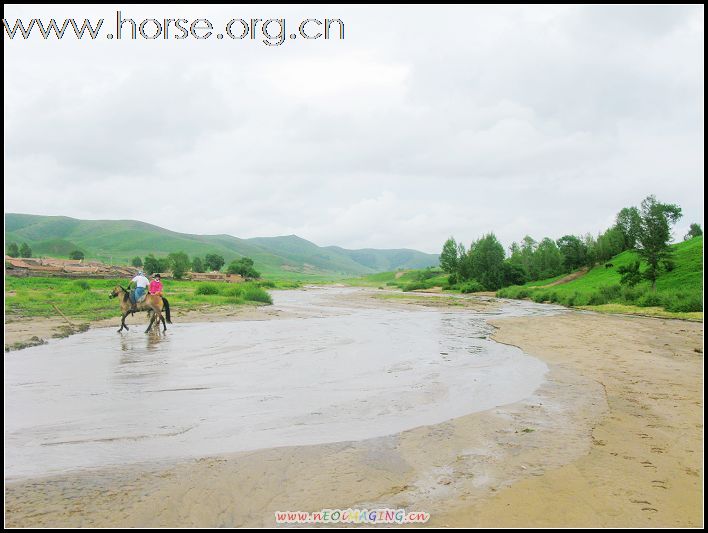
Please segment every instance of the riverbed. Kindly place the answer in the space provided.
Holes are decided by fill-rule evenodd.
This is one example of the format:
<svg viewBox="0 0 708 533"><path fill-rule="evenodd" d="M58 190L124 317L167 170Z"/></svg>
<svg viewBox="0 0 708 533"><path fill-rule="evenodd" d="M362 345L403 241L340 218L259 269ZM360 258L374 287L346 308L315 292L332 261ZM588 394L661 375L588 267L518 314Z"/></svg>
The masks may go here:
<svg viewBox="0 0 708 533"><path fill-rule="evenodd" d="M517 348L491 341L488 319L560 313L558 308L525 302L508 302L481 312L451 307L361 305L361 288L311 288L307 290L275 291L273 309L293 318L206 323L174 323L165 334L144 334L140 326L118 335L113 328L101 328L5 356L5 479L13 479L135 463L169 460L267 448L360 440L383 436L516 402L530 396L542 382L548 366Z"/></svg>

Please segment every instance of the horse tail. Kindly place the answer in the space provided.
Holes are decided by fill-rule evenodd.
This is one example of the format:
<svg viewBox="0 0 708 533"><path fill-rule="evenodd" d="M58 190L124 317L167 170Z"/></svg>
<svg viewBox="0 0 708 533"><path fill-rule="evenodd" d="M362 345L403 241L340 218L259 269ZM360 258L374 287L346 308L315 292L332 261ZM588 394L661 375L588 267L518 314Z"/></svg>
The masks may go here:
<svg viewBox="0 0 708 533"><path fill-rule="evenodd" d="M166 318L166 321L171 324L171 319L169 303L167 299L163 297L162 298L162 299L164 306Z"/></svg>

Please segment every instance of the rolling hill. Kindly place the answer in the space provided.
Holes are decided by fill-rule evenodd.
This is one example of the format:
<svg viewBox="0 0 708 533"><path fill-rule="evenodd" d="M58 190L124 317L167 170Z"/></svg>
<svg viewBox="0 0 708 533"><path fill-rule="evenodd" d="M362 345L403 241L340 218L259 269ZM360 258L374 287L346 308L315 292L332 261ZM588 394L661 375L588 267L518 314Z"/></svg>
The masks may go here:
<svg viewBox="0 0 708 533"><path fill-rule="evenodd" d="M175 232L147 223L131 220L81 220L67 217L6 213L5 218L5 242L29 243L34 256L46 255L65 258L73 250L82 250L87 258L116 263L128 263L132 257L153 254L158 257L182 250L191 257L215 253L222 255L227 262L246 256L253 259L258 270L267 276L294 277L343 277L396 269L421 268L438 265L438 256L408 249L392 250L347 250L336 246L322 247L294 235L274 237L243 239L229 235L198 235Z"/></svg>

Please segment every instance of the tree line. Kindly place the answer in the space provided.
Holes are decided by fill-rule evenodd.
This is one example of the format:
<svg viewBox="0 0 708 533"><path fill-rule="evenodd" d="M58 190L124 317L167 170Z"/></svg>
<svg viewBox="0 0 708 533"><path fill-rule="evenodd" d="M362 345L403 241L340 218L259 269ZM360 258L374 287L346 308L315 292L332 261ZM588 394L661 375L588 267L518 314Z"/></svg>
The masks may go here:
<svg viewBox="0 0 708 533"><path fill-rule="evenodd" d="M614 225L596 237L588 233L584 236L566 235L556 240L546 237L539 242L527 235L519 243L513 242L506 257L504 248L492 232L473 242L468 249L451 237L444 243L440 258L440 266L449 276L449 284L478 283L484 290L497 290L508 285L521 285L530 281L546 279L569 273L582 268L591 268L597 264L605 263L614 256L626 250L636 250L647 266L642 272L638 261L629 274L620 269L625 284L635 284L644 279L649 280L653 289L660 272L672 270L670 241L671 237L671 228L682 216L681 208L673 204L665 204L656 200L655 196L651 195L642 201L640 207L625 207L616 216ZM699 224L692 224L685 240L703 234Z"/></svg>
<svg viewBox="0 0 708 533"><path fill-rule="evenodd" d="M225 263L224 257L216 253L206 254L204 258L197 256L191 259L186 253L180 251L168 254L168 256L158 258L151 254L142 259L138 256L134 257L131 262L132 266L142 268L149 273L171 271L176 279L182 279L188 271L199 273L207 271L220 272ZM254 261L246 256L231 262L226 269L227 274L237 274L247 279L257 279L262 276L254 267Z"/></svg>

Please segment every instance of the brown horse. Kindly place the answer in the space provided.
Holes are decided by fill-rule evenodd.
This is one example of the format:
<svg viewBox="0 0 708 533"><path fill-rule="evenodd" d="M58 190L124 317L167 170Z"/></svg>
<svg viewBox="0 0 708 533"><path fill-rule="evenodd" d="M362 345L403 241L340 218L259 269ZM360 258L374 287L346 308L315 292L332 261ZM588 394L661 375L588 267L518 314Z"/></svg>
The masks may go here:
<svg viewBox="0 0 708 533"><path fill-rule="evenodd" d="M148 294L145 299L136 305L136 311L148 311L151 318L145 333L148 333L157 317L158 328L161 320L163 326L163 331L166 331L165 317L161 314L164 308L167 322L171 323L169 303L166 298L156 294ZM122 315L121 320L121 327L118 331L119 333L124 329L129 329L125 322L127 315L134 312L133 308L129 295L129 291L120 286L116 286L110 294L109 298L119 297Z"/></svg>

